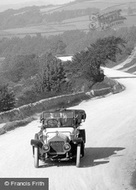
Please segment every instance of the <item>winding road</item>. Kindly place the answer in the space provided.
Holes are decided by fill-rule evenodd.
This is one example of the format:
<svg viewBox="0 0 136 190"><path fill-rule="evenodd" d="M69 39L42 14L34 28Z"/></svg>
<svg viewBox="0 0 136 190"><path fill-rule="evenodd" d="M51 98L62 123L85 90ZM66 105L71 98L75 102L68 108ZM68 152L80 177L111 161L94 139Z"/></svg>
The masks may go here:
<svg viewBox="0 0 136 190"><path fill-rule="evenodd" d="M81 168L76 168L73 162L48 163L47 165L41 164L40 168L36 169L33 164L32 150L30 144L30 140L39 129L37 126L40 124L38 119L23 127L21 127L0 136L0 177L38 177L36 178L45 177L49 177L49 190L126 190L124 189L132 190L131 183L132 172L136 169L136 80L136 76L115 70L105 68L105 72L107 76L115 78L122 84L124 85L126 89L120 93L112 95L108 95L103 98L95 98L92 100L85 101L74 108L84 109L87 114L87 118L82 127L86 129L87 139L85 152L85 156L81 161Z"/></svg>

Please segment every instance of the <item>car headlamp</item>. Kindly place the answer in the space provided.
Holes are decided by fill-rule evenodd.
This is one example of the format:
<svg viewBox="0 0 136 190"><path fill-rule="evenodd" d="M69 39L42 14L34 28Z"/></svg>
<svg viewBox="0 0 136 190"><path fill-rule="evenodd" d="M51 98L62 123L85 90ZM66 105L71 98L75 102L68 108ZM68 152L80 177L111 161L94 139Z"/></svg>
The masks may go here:
<svg viewBox="0 0 136 190"><path fill-rule="evenodd" d="M42 148L44 152L48 152L50 149L49 145L48 144L44 144Z"/></svg>
<svg viewBox="0 0 136 190"><path fill-rule="evenodd" d="M65 151L69 151L71 149L71 145L69 143L65 143L63 147Z"/></svg>

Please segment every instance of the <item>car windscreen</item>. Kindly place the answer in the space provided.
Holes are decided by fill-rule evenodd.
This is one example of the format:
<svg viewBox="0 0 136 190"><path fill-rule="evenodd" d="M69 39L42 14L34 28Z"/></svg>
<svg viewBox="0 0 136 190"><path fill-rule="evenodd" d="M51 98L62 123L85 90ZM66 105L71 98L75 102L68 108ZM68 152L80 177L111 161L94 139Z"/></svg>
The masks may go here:
<svg viewBox="0 0 136 190"><path fill-rule="evenodd" d="M61 127L66 127L73 126L74 122L74 112L72 111L61 111L57 112L44 112L42 116L42 117L44 120L44 124L47 124L47 121L50 119L56 119L58 122L58 126ZM51 125L50 125L46 127L51 127Z"/></svg>
<svg viewBox="0 0 136 190"><path fill-rule="evenodd" d="M73 126L73 119L74 117L73 112L68 111L70 112L66 111L68 112L63 112L61 116L61 120L60 118L62 126L65 127Z"/></svg>

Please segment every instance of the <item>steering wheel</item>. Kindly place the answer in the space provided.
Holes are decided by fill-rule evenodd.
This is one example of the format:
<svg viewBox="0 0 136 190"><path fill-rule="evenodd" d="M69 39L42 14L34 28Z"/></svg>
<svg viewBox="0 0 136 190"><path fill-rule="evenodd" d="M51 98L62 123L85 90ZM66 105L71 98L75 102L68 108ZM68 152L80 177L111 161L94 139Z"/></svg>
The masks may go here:
<svg viewBox="0 0 136 190"><path fill-rule="evenodd" d="M57 119L50 119L48 120L47 121L47 126L50 127L58 127L58 123Z"/></svg>

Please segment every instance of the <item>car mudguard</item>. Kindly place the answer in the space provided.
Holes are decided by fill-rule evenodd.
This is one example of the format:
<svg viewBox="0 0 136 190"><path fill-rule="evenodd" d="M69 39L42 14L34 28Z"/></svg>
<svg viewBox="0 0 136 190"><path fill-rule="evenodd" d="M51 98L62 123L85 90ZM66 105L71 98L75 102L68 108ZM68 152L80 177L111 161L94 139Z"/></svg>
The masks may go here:
<svg viewBox="0 0 136 190"><path fill-rule="evenodd" d="M33 146L40 147L41 149L42 145L42 142L38 140L32 139L31 142L32 147Z"/></svg>

